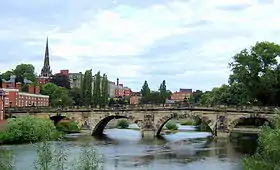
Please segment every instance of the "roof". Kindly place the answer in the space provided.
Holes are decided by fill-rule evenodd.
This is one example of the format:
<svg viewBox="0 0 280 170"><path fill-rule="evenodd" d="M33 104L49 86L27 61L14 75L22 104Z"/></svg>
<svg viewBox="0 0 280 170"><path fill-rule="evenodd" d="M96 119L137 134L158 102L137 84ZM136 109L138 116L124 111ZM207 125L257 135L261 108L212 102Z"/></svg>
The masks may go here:
<svg viewBox="0 0 280 170"><path fill-rule="evenodd" d="M180 88L179 92L185 92L192 93L192 89L188 89Z"/></svg>

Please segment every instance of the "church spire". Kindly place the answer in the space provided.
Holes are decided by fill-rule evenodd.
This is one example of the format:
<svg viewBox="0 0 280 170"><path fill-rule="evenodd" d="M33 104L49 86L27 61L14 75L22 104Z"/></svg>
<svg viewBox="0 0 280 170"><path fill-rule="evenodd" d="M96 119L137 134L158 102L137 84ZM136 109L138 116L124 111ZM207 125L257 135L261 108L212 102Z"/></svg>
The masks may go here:
<svg viewBox="0 0 280 170"><path fill-rule="evenodd" d="M49 55L48 40L48 36L46 42L45 54L44 59L44 63L43 67L41 71L41 76L44 77L50 77L52 75L50 67L49 59Z"/></svg>

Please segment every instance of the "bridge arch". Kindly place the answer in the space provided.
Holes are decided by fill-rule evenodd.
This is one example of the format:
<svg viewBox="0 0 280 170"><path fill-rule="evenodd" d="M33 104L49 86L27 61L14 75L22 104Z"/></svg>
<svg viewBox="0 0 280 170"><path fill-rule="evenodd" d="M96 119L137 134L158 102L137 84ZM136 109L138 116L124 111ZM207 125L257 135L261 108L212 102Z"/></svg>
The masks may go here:
<svg viewBox="0 0 280 170"><path fill-rule="evenodd" d="M53 115L55 116L51 116L49 117L51 121L52 120L54 123L54 125L56 125L62 120L68 117L61 115Z"/></svg>
<svg viewBox="0 0 280 170"><path fill-rule="evenodd" d="M141 122L136 120L135 117L131 116L123 115L111 115L107 116L103 117L105 118L101 118L101 120L93 127L92 134L94 136L101 136L103 133L105 128L110 121L114 119L122 119L122 118L130 120L137 124L137 125L141 130Z"/></svg>
<svg viewBox="0 0 280 170"><path fill-rule="evenodd" d="M245 124L246 127L246 123L243 122L250 120L257 120L261 123L257 124L254 124L255 127L265 125L265 124L271 127L275 126L274 125L274 119L272 117L261 115L251 115L247 116L240 116L235 118L228 123L228 129L229 135L233 130L234 128L241 124L241 125Z"/></svg>
<svg viewBox="0 0 280 170"><path fill-rule="evenodd" d="M212 134L214 134L215 130L215 124L216 124L215 120L212 120L208 117L198 114L187 113L180 115L179 115L176 113L171 113L170 115L164 116L159 119L156 124L155 129L156 127L155 134L157 137L160 136L161 131L165 124L172 119L176 118L179 119L183 119L187 118L196 119L198 118L200 121L205 123L211 131Z"/></svg>

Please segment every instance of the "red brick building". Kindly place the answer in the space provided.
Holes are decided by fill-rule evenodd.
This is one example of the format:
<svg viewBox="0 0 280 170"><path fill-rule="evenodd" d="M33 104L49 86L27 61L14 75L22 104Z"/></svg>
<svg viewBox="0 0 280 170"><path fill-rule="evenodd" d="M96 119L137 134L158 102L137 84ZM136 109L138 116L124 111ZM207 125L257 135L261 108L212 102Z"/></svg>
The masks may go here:
<svg viewBox="0 0 280 170"><path fill-rule="evenodd" d="M118 86L116 90L115 91L115 97L127 97L131 96L132 91L131 90L131 89L127 87L123 87L123 84L118 84Z"/></svg>
<svg viewBox="0 0 280 170"><path fill-rule="evenodd" d="M172 93L171 98L171 100L177 101L181 101L185 99L185 98L189 99L192 93L192 89L182 89L182 88L177 92Z"/></svg>
<svg viewBox="0 0 280 170"><path fill-rule="evenodd" d="M0 120L4 119L3 111L3 107L20 107L39 106L49 106L49 96L45 95L41 95L39 86L35 86L30 84L28 86L28 92L22 92L21 83L17 83L15 88L10 88L12 87L8 85L11 83L4 83L6 82L2 83L2 88L0 88L1 94L5 96L3 102L1 98L0 107Z"/></svg>

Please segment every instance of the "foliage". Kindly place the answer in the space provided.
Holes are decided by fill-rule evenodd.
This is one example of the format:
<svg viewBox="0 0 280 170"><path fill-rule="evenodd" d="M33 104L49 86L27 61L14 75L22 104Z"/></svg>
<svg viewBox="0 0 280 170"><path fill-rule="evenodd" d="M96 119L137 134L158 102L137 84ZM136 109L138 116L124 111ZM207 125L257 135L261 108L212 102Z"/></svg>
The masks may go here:
<svg viewBox="0 0 280 170"><path fill-rule="evenodd" d="M36 149L37 155L37 159L33 162L34 164L34 168L40 170L48 170L52 169L57 170L65 170L67 166L67 157L68 153L67 152L67 148L66 148L62 146L53 146L50 142L44 141L43 142L35 144L34 144Z"/></svg>
<svg viewBox="0 0 280 170"><path fill-rule="evenodd" d="M1 170L13 170L14 168L14 158L12 153L10 153L12 152L4 148L0 148L0 164Z"/></svg>
<svg viewBox="0 0 280 170"><path fill-rule="evenodd" d="M145 81L142 87L141 92L141 96L142 94L140 101L143 104L164 104L166 99L169 98L170 98L171 94L172 94L171 91L167 90L166 87L166 82L167 81L163 80L158 91L151 91L148 85L147 81Z"/></svg>
<svg viewBox="0 0 280 170"><path fill-rule="evenodd" d="M49 82L53 83L58 86L63 87L67 89L70 89L70 81L68 76L60 73L54 75L53 74L50 78Z"/></svg>
<svg viewBox="0 0 280 170"><path fill-rule="evenodd" d="M99 105L100 101L99 101L101 97L101 88L100 90L101 84L101 79L100 72L98 72L95 76L93 91L93 105L95 106Z"/></svg>
<svg viewBox="0 0 280 170"><path fill-rule="evenodd" d="M256 154L250 157L245 158L243 162L244 164L244 168L248 170L253 170L251 169L258 170L265 169L270 170L279 169L280 163L279 159L280 155L280 142L279 144L280 138L280 113L278 110L277 115L277 116L274 123L275 123L274 129L269 128L271 127L265 126L263 129L260 135L259 134L258 145L259 143L258 149Z"/></svg>
<svg viewBox="0 0 280 170"><path fill-rule="evenodd" d="M119 120L117 123L117 127L124 129L128 128L129 126L129 124L127 120L121 119L123 120Z"/></svg>
<svg viewBox="0 0 280 170"><path fill-rule="evenodd" d="M79 132L80 130L78 126L75 122L71 121L67 122L61 121L56 125L56 129L60 131L73 132Z"/></svg>
<svg viewBox="0 0 280 170"><path fill-rule="evenodd" d="M43 86L42 85L41 93L45 95L49 95L50 105L53 106L68 106L73 104L73 101L69 95L68 91L64 88L56 85L52 83L48 83Z"/></svg>
<svg viewBox="0 0 280 170"><path fill-rule="evenodd" d="M82 95L82 90L79 88L75 87L69 90L69 95L73 100L74 104L79 106L83 106L84 102L82 101L84 101Z"/></svg>
<svg viewBox="0 0 280 170"><path fill-rule="evenodd" d="M276 106L280 104L280 97L276 97L280 95L280 66L276 58L280 56L280 46L277 44L269 42L258 42L249 49L244 49L240 52L233 56L233 61L229 64L233 73L229 77L229 85L223 85L220 87L213 88L211 91L203 93L199 102L200 104L213 106L214 105L257 105Z"/></svg>
<svg viewBox="0 0 280 170"><path fill-rule="evenodd" d="M159 92L159 99L160 101L158 102L164 104L166 99L166 98L170 97L167 91L166 86L166 82L164 79L163 81L160 85Z"/></svg>
<svg viewBox="0 0 280 170"><path fill-rule="evenodd" d="M195 125L195 122L189 121L187 121L185 122L180 123L180 125L186 125L184 126L188 125L192 125L190 126Z"/></svg>
<svg viewBox="0 0 280 170"><path fill-rule="evenodd" d="M34 82L36 82L35 67L31 64L18 64L15 69L7 71L6 72L2 74L2 78L6 80L9 80L11 75L15 75L16 77L16 82L22 82L20 83L24 84L24 78L26 78L31 81Z"/></svg>
<svg viewBox="0 0 280 170"><path fill-rule="evenodd" d="M103 157L99 154L96 151L93 147L88 144L84 145L83 146L82 151L79 158L74 161L75 162L73 167L74 167L75 170L102 170L103 168Z"/></svg>
<svg viewBox="0 0 280 170"><path fill-rule="evenodd" d="M1 140L5 143L16 143L35 142L45 140L50 140L56 138L57 136L58 138L56 129L52 121L48 119L36 118L37 117L27 116L21 116L23 117L9 119L4 132L0 137L2 138Z"/></svg>
<svg viewBox="0 0 280 170"><path fill-rule="evenodd" d="M84 76L83 75L82 87L82 91L83 105L87 105L87 106L91 105L92 101L92 70L90 69L91 70L86 70Z"/></svg>
<svg viewBox="0 0 280 170"><path fill-rule="evenodd" d="M104 106L108 105L108 96L109 98L108 91L108 79L106 74L103 74L102 80L101 83L101 96L99 104L101 107L106 107Z"/></svg>
<svg viewBox="0 0 280 170"><path fill-rule="evenodd" d="M148 97L150 94L150 89L148 84L146 80L145 81L142 87L141 92L142 97Z"/></svg>
<svg viewBox="0 0 280 170"><path fill-rule="evenodd" d="M169 130L178 130L178 125L174 122L170 121L166 123L165 127Z"/></svg>

